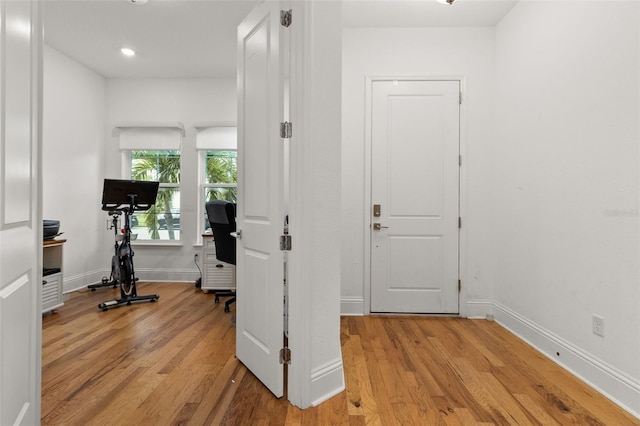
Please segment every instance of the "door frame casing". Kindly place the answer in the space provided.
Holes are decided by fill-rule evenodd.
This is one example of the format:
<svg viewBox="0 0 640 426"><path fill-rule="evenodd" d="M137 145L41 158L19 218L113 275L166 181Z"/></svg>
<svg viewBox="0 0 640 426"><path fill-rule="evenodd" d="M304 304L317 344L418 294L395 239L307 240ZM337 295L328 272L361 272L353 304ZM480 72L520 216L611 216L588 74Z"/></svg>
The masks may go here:
<svg viewBox="0 0 640 426"><path fill-rule="evenodd" d="M363 315L371 315L371 224L372 188L372 116L372 84L377 81L455 81L459 83L462 96L462 102L459 107L460 118L459 123L459 147L462 163L459 173L459 214L462 219L462 226L459 230L458 237L458 275L461 282L461 287L458 297L458 316L467 318L467 308L468 288L466 284L467 268L467 235L465 221L467 214L467 169L465 160L467 156L467 118L466 103L464 98L466 91L466 80L464 76L446 75L427 76L423 75L404 75L400 76L378 75L366 75L365 80L365 126L364 133L365 137L364 172L364 201L363 212L365 229L363 247L364 256L363 269Z"/></svg>
<svg viewBox="0 0 640 426"><path fill-rule="evenodd" d="M288 400L300 409L315 406L344 390L344 376L340 340L340 252L338 239L318 238L318 234L328 235L339 234L340 223L331 212L340 212L340 194L332 190L326 195L327 179L316 179L329 166L340 172L341 110L341 5L337 2L291 2L289 4L293 12L293 23L290 27L290 120L293 124L293 134L289 144L289 230L292 240L292 248L288 253L287 282L289 306L289 323L288 332L292 361L288 368ZM340 173L331 175L332 188L340 186ZM329 165L317 152L332 152ZM319 198L325 203L321 212L316 208Z"/></svg>

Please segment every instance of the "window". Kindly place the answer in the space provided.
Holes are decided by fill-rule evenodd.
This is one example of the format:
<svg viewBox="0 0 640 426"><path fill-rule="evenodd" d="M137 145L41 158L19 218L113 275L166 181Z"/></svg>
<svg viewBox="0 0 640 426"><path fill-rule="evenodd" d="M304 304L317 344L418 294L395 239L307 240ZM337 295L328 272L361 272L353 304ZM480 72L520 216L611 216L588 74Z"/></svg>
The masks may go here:
<svg viewBox="0 0 640 426"><path fill-rule="evenodd" d="M210 227L205 208L206 202L217 199L224 199L235 203L237 198L237 129L235 123L200 123L193 126L197 129L196 148L199 153L199 179L200 189L198 197L199 202L198 229L199 235L203 232L210 232ZM199 236L197 241L201 241Z"/></svg>
<svg viewBox="0 0 640 426"><path fill-rule="evenodd" d="M159 181L159 187L156 204L147 210L134 213L131 220L132 233L137 235L137 240L180 240L180 151L174 150L130 150L130 176L132 180Z"/></svg>
<svg viewBox="0 0 640 426"><path fill-rule="evenodd" d="M233 150L207 150L204 159L204 167L203 192L202 196L204 201L200 209L204 212L204 230L206 231L210 228L204 205L208 201L219 199L227 200L235 203L237 198L237 151Z"/></svg>

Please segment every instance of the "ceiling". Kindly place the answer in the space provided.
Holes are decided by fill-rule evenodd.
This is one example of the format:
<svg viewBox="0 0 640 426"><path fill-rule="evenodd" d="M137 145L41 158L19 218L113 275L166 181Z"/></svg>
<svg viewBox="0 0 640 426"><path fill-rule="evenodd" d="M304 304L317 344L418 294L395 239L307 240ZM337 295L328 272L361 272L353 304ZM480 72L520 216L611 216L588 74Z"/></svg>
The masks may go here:
<svg viewBox="0 0 640 426"><path fill-rule="evenodd" d="M442 4L434 0L345 0L343 4L343 27L400 27L404 28L413 27L448 27L495 26L519 0L457 0L452 5Z"/></svg>
<svg viewBox="0 0 640 426"><path fill-rule="evenodd" d="M151 0L145 4L134 4L124 0L46 0L43 4L45 43L74 59L107 78L138 78L145 77L168 78L198 78L235 75L236 65L236 27L257 2L245 0L228 1L180 0ZM124 57L120 52L120 48L127 46L138 52L135 57Z"/></svg>
<svg viewBox="0 0 640 426"><path fill-rule="evenodd" d="M234 77L236 70L236 27L258 1L254 0L149 0L146 4L141 0L44 0L45 43L107 78L191 78ZM494 26L518 0L458 0L452 5L439 4L434 0L343 0L343 26L351 27ZM133 57L124 57L120 52L121 47L130 47L138 53Z"/></svg>

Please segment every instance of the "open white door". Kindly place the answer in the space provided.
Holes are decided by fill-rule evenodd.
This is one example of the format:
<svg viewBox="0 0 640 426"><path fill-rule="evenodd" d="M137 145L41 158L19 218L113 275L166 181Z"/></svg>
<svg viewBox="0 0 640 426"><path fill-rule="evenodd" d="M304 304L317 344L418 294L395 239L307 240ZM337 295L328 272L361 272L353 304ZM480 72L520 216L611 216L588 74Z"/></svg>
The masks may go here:
<svg viewBox="0 0 640 426"><path fill-rule="evenodd" d="M283 110L283 80L280 63L280 2L268 1L258 4L238 28L238 176L237 227L239 235L237 247L237 263L236 352L239 360L279 398L283 395L284 376L279 357L283 342L283 254L280 250L279 238L283 231L284 217L283 183L284 169L283 143L279 136Z"/></svg>
<svg viewBox="0 0 640 426"><path fill-rule="evenodd" d="M2 47L0 70L0 123L0 234L0 425L40 424L41 338L41 286L40 255L42 248L42 220L40 210L40 166L38 158L41 151L40 140L41 69L42 39L40 16L40 2L1 0L0 5L0 40Z"/></svg>

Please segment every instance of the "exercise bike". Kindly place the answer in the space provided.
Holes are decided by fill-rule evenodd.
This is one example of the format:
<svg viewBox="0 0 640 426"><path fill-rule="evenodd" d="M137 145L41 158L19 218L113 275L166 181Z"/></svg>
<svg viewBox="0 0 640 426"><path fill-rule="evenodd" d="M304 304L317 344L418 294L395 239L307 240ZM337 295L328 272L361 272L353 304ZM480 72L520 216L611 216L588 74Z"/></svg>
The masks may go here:
<svg viewBox="0 0 640 426"><path fill-rule="evenodd" d="M115 229L115 252L112 258L111 283L119 283L121 298L98 304L99 309L106 311L110 308L126 304L130 305L134 302L146 301L154 302L159 298L158 294L137 296L136 283L138 279L135 275L133 260L134 253L131 243L130 217L135 211L146 210L155 203L158 186L158 182L115 180L105 179L103 195L103 210L107 210L112 218L112 225ZM118 234L118 219L123 213L123 232ZM123 196L127 197L127 203L123 203Z"/></svg>
<svg viewBox="0 0 640 426"><path fill-rule="evenodd" d="M115 254L112 259L111 270L109 278L103 276L101 283L95 284L91 284L87 286L91 291L95 291L98 288L111 286L113 289L117 288L119 282L118 279L120 275L119 268L116 267L117 264L116 259L119 253L119 241L123 241L120 233L119 235L119 228L118 224L120 216L122 215L122 211L118 210L113 210L108 212L108 215L111 216L111 224L108 229L114 229Z"/></svg>

